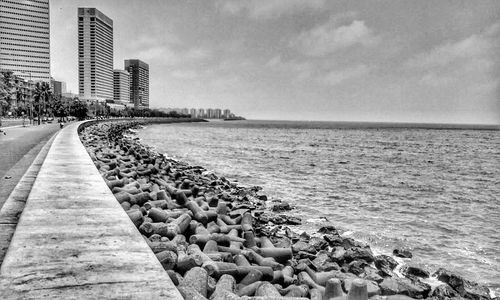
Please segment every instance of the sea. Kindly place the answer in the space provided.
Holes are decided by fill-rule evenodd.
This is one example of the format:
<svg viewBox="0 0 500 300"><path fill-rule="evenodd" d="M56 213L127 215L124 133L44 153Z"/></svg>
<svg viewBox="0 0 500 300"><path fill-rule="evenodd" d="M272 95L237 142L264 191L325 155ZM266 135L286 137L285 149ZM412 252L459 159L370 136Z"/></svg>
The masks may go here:
<svg viewBox="0 0 500 300"><path fill-rule="evenodd" d="M219 121L215 122L149 125L137 133L141 140L167 156L212 170L217 174L246 186L259 185L270 200L286 201L295 208L289 214L302 218L303 224L293 229L312 233L325 224L332 224L346 236L368 243L376 254L391 254L394 248L407 248L414 254L410 263L417 264L432 272L442 266L478 283L488 286L496 295L500 295L500 130L496 127L450 125L284 121L250 121Z"/></svg>

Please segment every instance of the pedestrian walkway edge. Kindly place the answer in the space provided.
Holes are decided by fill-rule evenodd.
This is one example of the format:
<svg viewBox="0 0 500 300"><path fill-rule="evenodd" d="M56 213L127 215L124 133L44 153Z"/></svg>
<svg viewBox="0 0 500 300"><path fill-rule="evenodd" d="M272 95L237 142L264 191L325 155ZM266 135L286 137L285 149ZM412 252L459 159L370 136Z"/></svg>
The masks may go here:
<svg viewBox="0 0 500 300"><path fill-rule="evenodd" d="M0 270L0 299L138 299L183 299L147 244L114 197L99 173L79 139L78 128L84 121L69 125L60 131L54 139L31 190L25 207Z"/></svg>

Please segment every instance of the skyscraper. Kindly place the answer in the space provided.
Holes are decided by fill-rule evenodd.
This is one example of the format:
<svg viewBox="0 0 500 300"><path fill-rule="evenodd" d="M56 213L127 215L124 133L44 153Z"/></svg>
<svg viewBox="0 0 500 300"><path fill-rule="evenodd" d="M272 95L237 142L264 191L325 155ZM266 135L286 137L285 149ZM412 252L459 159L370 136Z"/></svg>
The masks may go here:
<svg viewBox="0 0 500 300"><path fill-rule="evenodd" d="M107 99L113 99L113 21L108 17L95 8L78 8L78 47L79 93L81 98L102 100Z"/></svg>
<svg viewBox="0 0 500 300"><path fill-rule="evenodd" d="M29 80L50 82L50 41L49 0L34 0L12 1L1 0L0 3L0 69L13 71L15 75L23 78Z"/></svg>
<svg viewBox="0 0 500 300"><path fill-rule="evenodd" d="M130 77L128 72L124 70L114 69L114 97L113 99L115 103L122 104L129 104L130 100Z"/></svg>
<svg viewBox="0 0 500 300"><path fill-rule="evenodd" d="M137 59L130 59L125 61L125 70L129 71L130 77L130 102L133 103L135 108L142 107L149 107L149 65Z"/></svg>

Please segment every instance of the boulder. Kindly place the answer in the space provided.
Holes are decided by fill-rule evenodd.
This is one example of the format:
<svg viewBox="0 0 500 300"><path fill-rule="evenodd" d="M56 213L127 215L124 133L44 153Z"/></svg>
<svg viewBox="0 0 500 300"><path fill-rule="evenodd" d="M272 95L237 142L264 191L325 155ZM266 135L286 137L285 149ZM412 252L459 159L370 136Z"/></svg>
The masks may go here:
<svg viewBox="0 0 500 300"><path fill-rule="evenodd" d="M333 261L338 263L341 264L345 259L346 250L342 247L340 246L336 246L338 247L333 248L331 253L330 256L332 260Z"/></svg>
<svg viewBox="0 0 500 300"><path fill-rule="evenodd" d="M460 276L449 271L443 268L439 268L434 274L437 278L439 280L449 285L463 297L468 299L479 300L485 299L490 300L489 289L476 283L468 281Z"/></svg>
<svg viewBox="0 0 500 300"><path fill-rule="evenodd" d="M405 258L412 258L413 255L412 254L408 249L394 249L392 254L398 257Z"/></svg>
<svg viewBox="0 0 500 300"><path fill-rule="evenodd" d="M342 237L340 235L336 234L325 234L323 237L324 240L332 247L341 246L343 241Z"/></svg>
<svg viewBox="0 0 500 300"><path fill-rule="evenodd" d="M326 225L328 226L324 226L318 229L318 233L323 234L339 235L338 234L338 232L336 228L332 225Z"/></svg>
<svg viewBox="0 0 500 300"><path fill-rule="evenodd" d="M344 258L347 263L357 260L363 260L369 263L373 262L374 260L373 254L370 248L368 247L362 247L364 248L358 247L352 247L347 249Z"/></svg>
<svg viewBox="0 0 500 300"><path fill-rule="evenodd" d="M414 265L405 265L401 270L401 272L404 276L408 277L415 276L423 278L428 278L430 275L430 273L424 269Z"/></svg>
<svg viewBox="0 0 500 300"><path fill-rule="evenodd" d="M291 210L292 208L288 202L282 202L273 205L272 210L274 212L282 212Z"/></svg>
<svg viewBox="0 0 500 300"><path fill-rule="evenodd" d="M351 273L355 274L355 275L359 276L364 273L364 268L368 266L368 264L363 260L356 260L351 262L346 266L344 266L345 271Z"/></svg>
<svg viewBox="0 0 500 300"><path fill-rule="evenodd" d="M376 267L380 270L385 269L392 271L398 264L392 257L385 255L379 255L374 257L374 263Z"/></svg>
<svg viewBox="0 0 500 300"><path fill-rule="evenodd" d="M312 261L318 271L323 271L340 270L340 266L336 263L332 261L329 254L325 250L321 250L316 254L316 258Z"/></svg>
<svg viewBox="0 0 500 300"><path fill-rule="evenodd" d="M373 281L377 282L378 283L382 282L384 278L378 274L378 270L370 266L366 266L364 269L364 273L363 278Z"/></svg>
<svg viewBox="0 0 500 300"><path fill-rule="evenodd" d="M316 249L310 244L303 241L299 241L292 245L292 251L296 253L301 251L306 252L313 254L317 253L316 252Z"/></svg>
<svg viewBox="0 0 500 300"><path fill-rule="evenodd" d="M437 300L443 300L454 299L458 298L459 299L463 299L454 289L447 284L443 284L436 287L429 296Z"/></svg>
<svg viewBox="0 0 500 300"><path fill-rule="evenodd" d="M309 242L316 250L317 251L323 250L327 248L328 248L328 243L323 239L317 237L313 237L311 238L310 238Z"/></svg>
<svg viewBox="0 0 500 300"><path fill-rule="evenodd" d="M411 280L407 278L396 278L388 277L383 280L379 285L382 295L393 295L400 294L408 296L417 299L422 299L427 298L431 290L431 286L418 280Z"/></svg>

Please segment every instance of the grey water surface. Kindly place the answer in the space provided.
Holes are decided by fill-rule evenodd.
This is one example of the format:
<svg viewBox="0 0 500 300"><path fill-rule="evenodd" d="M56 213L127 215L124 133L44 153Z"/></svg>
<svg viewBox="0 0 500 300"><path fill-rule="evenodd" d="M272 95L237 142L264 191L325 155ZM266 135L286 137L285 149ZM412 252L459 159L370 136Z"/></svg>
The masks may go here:
<svg viewBox="0 0 500 300"><path fill-rule="evenodd" d="M328 220L347 235L368 242L376 252L390 254L395 247L409 247L414 255L413 261L423 265L432 271L442 266L455 271L470 279L489 286L499 294L500 284L500 130L460 129L434 129L430 126L317 122L263 121L238 121L234 122L220 122L150 125L138 133L143 142L154 147L160 152L195 165L200 165L232 180L238 180L241 184L262 186L269 198L287 201L297 208L291 213L303 219L304 223L300 228L312 232Z"/></svg>

